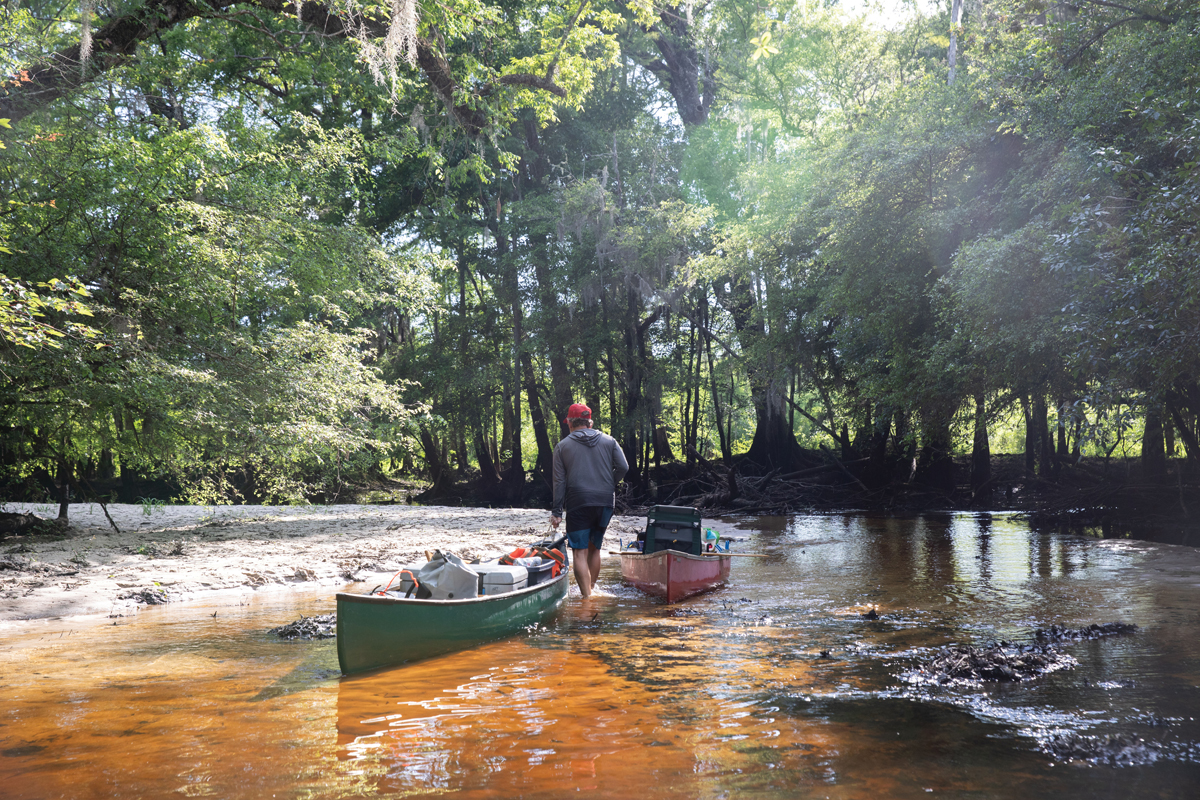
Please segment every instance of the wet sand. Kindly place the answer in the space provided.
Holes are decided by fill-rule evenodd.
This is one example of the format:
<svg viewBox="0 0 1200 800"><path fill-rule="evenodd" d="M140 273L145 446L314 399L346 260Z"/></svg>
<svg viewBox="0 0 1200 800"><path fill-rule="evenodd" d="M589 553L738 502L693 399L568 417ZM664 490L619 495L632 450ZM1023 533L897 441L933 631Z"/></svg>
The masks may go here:
<svg viewBox="0 0 1200 800"><path fill-rule="evenodd" d="M99 504L71 505L70 526L62 537L39 535L9 536L0 545L0 631L16 621L86 615L129 616L144 607L194 598L217 592L260 593L266 591L387 581L401 567L423 562L425 550L446 549L467 558L496 556L550 533L547 510L360 505L303 506L159 506L147 514L143 505L110 505L107 509L121 532L112 529ZM609 537L632 536L645 521L634 517L615 517L609 527ZM6 511L51 516L44 507L10 502Z"/></svg>

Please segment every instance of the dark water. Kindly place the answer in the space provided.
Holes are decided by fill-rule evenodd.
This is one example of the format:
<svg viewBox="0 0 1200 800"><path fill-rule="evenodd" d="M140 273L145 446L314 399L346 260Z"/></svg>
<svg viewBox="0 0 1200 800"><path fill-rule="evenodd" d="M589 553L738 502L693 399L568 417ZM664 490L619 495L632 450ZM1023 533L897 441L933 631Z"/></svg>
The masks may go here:
<svg viewBox="0 0 1200 800"><path fill-rule="evenodd" d="M571 599L546 629L423 663L346 679L338 677L334 642L282 642L264 633L269 627L333 608L332 595L265 594L244 607L215 601L146 610L131 622L25 624L7 631L0 647L0 796L89 798L182 796L316 798L450 796L470 798L559 797L576 792L616 798L923 798L931 796L970 798L1196 798L1200 789L1200 557L1195 549L1038 532L1010 519L950 515L902 521L852 516L728 520L715 527L751 535L741 550L772 553L773 559L735 559L730 587L669 607L621 586L615 558L600 576L607 596ZM1138 633L1061 646L1079 664L1020 684L939 686L920 681L914 669L942 645L1031 640L1033 629L1111 621L1138 624ZM1109 739L1131 745L1136 766L1117 766L1056 755L1047 743L1066 733L1085 745Z"/></svg>

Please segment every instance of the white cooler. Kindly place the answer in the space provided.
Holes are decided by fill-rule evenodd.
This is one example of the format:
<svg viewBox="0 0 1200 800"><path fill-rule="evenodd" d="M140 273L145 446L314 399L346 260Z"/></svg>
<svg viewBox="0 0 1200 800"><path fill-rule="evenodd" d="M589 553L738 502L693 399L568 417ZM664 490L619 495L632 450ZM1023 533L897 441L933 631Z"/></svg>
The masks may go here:
<svg viewBox="0 0 1200 800"><path fill-rule="evenodd" d="M525 588L528 584L528 572L525 567L517 565L504 565L492 563L486 564L472 564L470 568L479 573L480 577L479 595L493 595L511 592Z"/></svg>

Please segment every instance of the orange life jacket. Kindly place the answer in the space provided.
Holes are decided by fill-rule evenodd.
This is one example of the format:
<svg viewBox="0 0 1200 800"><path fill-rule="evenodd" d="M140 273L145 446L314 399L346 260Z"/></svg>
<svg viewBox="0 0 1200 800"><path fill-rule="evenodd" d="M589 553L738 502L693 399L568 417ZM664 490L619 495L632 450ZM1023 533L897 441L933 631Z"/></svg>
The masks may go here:
<svg viewBox="0 0 1200 800"><path fill-rule="evenodd" d="M564 556L560 551L537 546L516 548L509 554L500 558L499 564L513 565L516 559L527 557L540 557L552 560L551 577L557 577L565 564Z"/></svg>

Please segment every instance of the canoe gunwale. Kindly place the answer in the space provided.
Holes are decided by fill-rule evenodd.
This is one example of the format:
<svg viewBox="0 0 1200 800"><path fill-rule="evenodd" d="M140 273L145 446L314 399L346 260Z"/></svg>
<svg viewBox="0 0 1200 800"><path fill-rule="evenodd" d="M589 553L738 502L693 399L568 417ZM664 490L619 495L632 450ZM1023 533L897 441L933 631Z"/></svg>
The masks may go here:
<svg viewBox="0 0 1200 800"><path fill-rule="evenodd" d="M543 591L561 581L569 579L568 569L563 569L559 576L538 584L509 592L491 595L479 595L474 597L457 599L443 599L404 597L366 593L339 592L335 595L338 600L350 602L409 605L423 607L466 606L473 604L512 599L527 594L531 595Z"/></svg>
<svg viewBox="0 0 1200 800"><path fill-rule="evenodd" d="M713 561L725 559L729 559L732 554L718 553L712 553L698 554L675 550L660 550L652 553L644 553L637 551L618 551L621 557L629 557L641 560L650 560L668 553L690 560L705 561Z"/></svg>

